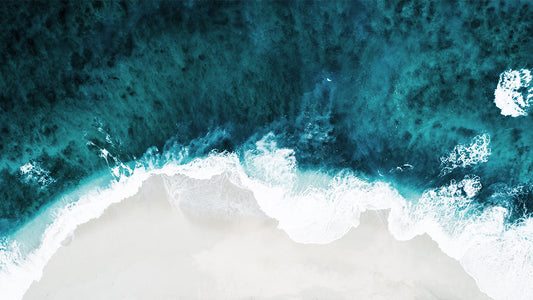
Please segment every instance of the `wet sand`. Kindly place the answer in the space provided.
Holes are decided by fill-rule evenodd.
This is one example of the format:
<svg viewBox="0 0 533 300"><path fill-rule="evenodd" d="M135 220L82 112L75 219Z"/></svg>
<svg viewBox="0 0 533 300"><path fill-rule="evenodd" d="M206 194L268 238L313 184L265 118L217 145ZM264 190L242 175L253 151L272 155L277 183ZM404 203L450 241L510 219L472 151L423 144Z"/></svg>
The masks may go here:
<svg viewBox="0 0 533 300"><path fill-rule="evenodd" d="M397 241L387 232L386 212L367 212L362 215L360 226L338 240L326 245L302 244L295 243L282 231L276 228L277 222L265 216L222 218L218 216L199 216L170 204L162 177L154 176L145 182L137 195L109 207L101 217L78 227L72 240L59 249L46 266L41 280L32 284L24 299L301 299L489 299L486 295L480 292L475 283L456 261L444 254L428 236L421 236L406 242ZM208 201L199 196L197 201Z"/></svg>

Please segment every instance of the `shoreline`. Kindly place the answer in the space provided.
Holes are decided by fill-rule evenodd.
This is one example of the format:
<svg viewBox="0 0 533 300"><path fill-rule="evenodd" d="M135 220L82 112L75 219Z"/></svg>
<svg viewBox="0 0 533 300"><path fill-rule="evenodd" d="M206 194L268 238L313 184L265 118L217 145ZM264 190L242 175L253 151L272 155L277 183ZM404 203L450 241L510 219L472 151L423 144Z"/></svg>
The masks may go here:
<svg viewBox="0 0 533 300"><path fill-rule="evenodd" d="M22 299L145 299L149 298L168 299L180 298L197 299L273 298L336 298L410 299L417 298L490 299L479 290L473 279L466 273L458 262L444 254L430 237L425 235L404 242L395 240L388 232L384 210L362 213L360 226L351 230L341 239L325 245L295 243L282 231L276 228L278 222L265 216L222 218L218 216L200 216L170 205L162 176L154 176L145 181L137 194L109 207L102 216L78 227L73 238L65 242L46 265L41 280L32 284Z"/></svg>

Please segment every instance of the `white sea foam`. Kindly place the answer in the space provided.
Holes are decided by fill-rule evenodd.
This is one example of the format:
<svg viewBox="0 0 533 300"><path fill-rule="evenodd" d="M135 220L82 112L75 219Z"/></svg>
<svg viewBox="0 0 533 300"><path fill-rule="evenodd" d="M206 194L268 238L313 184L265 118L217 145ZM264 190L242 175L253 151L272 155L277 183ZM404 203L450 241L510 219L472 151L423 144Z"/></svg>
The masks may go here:
<svg viewBox="0 0 533 300"><path fill-rule="evenodd" d="M19 168L20 173L22 174L26 182L34 182L39 184L43 188L56 181L51 176L49 170L44 169L36 162L31 161L25 164Z"/></svg>
<svg viewBox="0 0 533 300"><path fill-rule="evenodd" d="M533 293L533 219L526 219L522 224L508 226L509 211L505 208L497 206L485 208L471 200L481 188L480 179L474 176L467 176L459 182L452 181L449 185L425 192L418 203L410 203L401 211L392 210L389 219L389 230L398 240L408 240L419 234L426 233L430 235L444 252L459 261L467 273L471 275L476 281L481 290L494 299L531 299Z"/></svg>
<svg viewBox="0 0 533 300"><path fill-rule="evenodd" d="M527 219L523 223L506 228L501 228L501 223L497 221L502 219L507 212L502 209L495 208L487 212L486 219L488 228L482 228L483 222L471 230L485 230L486 234L473 233L474 240L465 255L459 260L467 272L475 278L480 289L495 299L532 299L533 291L533 219Z"/></svg>
<svg viewBox="0 0 533 300"><path fill-rule="evenodd" d="M497 107L501 109L501 115L516 117L521 116L526 116L533 101L533 85L531 85L533 77L530 70L526 69L514 70L509 69L500 74L499 82L495 91L495 97L494 101Z"/></svg>
<svg viewBox="0 0 533 300"><path fill-rule="evenodd" d="M401 240L410 239L419 234L428 233L439 245L444 252L458 260L469 274L473 276L483 291L497 299L527 299L533 295L531 277L533 270L533 224L529 218L523 224L507 228L508 211L502 207L483 208L473 200L481 188L481 179L475 176L466 176L460 181L451 181L448 185L425 191L420 199L407 201L387 183L367 180L348 170L342 170L334 174L316 170L303 170L299 168L292 149L278 148L275 136L269 133L241 156L234 153L213 153L203 158L197 158L184 163L179 158L186 156L187 148L181 148L175 155L159 155L152 148L128 177L124 175L105 189L95 189L78 200L54 212L56 217L43 234L40 246L29 254L21 254L15 242L4 241L0 250L0 258L3 264L0 271L0 288L3 299L20 299L31 283L41 277L44 266L65 240L72 235L77 226L101 215L108 206L136 193L142 183L153 174L164 175L176 179L167 182L166 187L174 205L186 206L190 210L214 212L236 216L263 213L279 221L279 228L285 231L293 240L303 243L328 243L341 237L352 228L358 226L360 214L367 210L389 209L388 226L392 235ZM249 197L233 199L223 196L227 188L238 189L239 193L252 193L257 203L241 200ZM201 205L194 203L194 195L197 191L209 193L211 199ZM213 183L213 190L199 191L193 187L198 180Z"/></svg>
<svg viewBox="0 0 533 300"><path fill-rule="evenodd" d="M460 144L454 147L454 149L446 156L441 157L441 175L445 175L457 168L462 168L483 162L487 162L491 152L489 145L490 143L490 136L486 133L474 137L469 145Z"/></svg>
<svg viewBox="0 0 533 300"><path fill-rule="evenodd" d="M2 299L20 299L34 280L39 280L45 265L51 257L61 246L62 242L72 235L77 226L101 215L109 205L136 193L142 182L147 178L147 174L139 171L136 175L116 183L110 188L103 190L96 188L90 193L82 197L76 202L56 211L45 211L44 214L55 214L55 220L46 229L42 235L40 246L29 254L23 256L19 250L20 246L17 241L4 240L0 251L0 258L2 265L0 272L0 289L2 293Z"/></svg>
<svg viewBox="0 0 533 300"><path fill-rule="evenodd" d="M335 175L331 176L319 171L298 171L293 151L289 149L278 149L272 135L268 135L257 143L257 148L246 153L245 157L252 177L242 181L254 192L255 198L263 211L269 216L279 221L279 228L284 230L293 240L303 243L328 243L341 237L351 228L358 226L360 213L370 209L389 209L393 204L404 203L400 195L387 184L380 182L372 183L362 180L349 171L341 171Z"/></svg>

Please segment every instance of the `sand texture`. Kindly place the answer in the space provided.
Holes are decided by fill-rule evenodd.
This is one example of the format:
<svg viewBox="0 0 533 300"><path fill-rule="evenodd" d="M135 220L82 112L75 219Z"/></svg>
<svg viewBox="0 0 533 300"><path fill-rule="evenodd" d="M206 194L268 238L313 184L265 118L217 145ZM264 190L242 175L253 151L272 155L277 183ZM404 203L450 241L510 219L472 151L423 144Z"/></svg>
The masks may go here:
<svg viewBox="0 0 533 300"><path fill-rule="evenodd" d="M223 218L214 214L210 217L191 214L177 206L172 206L168 200L163 178L155 176L146 181L137 195L109 207L101 217L79 227L71 240L54 255L44 270L43 278L31 286L23 299L488 299L478 289L473 279L466 274L459 263L444 254L428 236L421 236L406 242L395 241L387 231L386 212L367 212L362 216L361 225L339 240L325 245L299 244L294 242L282 231L276 228L276 222L266 216ZM199 196L197 201L207 201Z"/></svg>

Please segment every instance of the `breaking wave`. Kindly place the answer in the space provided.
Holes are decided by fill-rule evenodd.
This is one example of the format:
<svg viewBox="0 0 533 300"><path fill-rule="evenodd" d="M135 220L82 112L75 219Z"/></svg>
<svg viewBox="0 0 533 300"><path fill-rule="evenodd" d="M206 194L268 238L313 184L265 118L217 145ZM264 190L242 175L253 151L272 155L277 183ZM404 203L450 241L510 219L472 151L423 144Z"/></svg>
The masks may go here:
<svg viewBox="0 0 533 300"><path fill-rule="evenodd" d="M163 175L174 180L166 180L167 191L174 204L197 212L208 211L216 212L223 216L265 214L279 222L278 227L283 230L295 241L301 243L328 243L340 238L351 229L358 226L361 213L370 210L389 210L388 223L390 233L398 240L408 240L420 234L429 234L445 253L458 260L469 274L474 277L481 289L490 296L499 299L526 299L533 294L532 276L533 222L528 218L519 223L508 223L509 212L507 208L496 206L486 207L474 200L482 187L482 179L472 174L458 180L452 180L446 185L426 190L418 197L404 197L387 182L370 178L346 169L327 169L305 168L299 166L294 149L279 147L276 134L270 133L257 140L250 142L233 152L213 152L201 157L191 157L189 147L176 147L171 151L160 153L155 149L151 149L131 167L131 174L124 174L115 180L107 174L108 180L94 179L56 202L13 236L2 241L1 255L0 288L8 299L20 299L31 283L40 278L45 264L63 243L71 238L77 226L101 215L108 206L135 194L146 179L153 175ZM200 205L194 202L194 180L209 180L218 197ZM230 184L253 194L254 203L224 196L224 189ZM468 146L456 147L460 153L473 153L489 140L488 136L479 136ZM472 163L482 163L484 159L470 159Z"/></svg>

